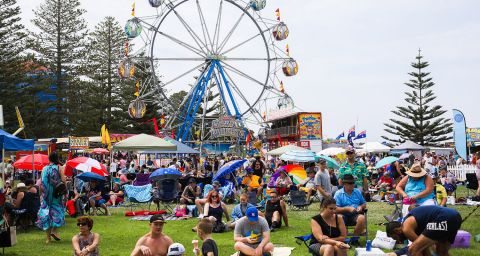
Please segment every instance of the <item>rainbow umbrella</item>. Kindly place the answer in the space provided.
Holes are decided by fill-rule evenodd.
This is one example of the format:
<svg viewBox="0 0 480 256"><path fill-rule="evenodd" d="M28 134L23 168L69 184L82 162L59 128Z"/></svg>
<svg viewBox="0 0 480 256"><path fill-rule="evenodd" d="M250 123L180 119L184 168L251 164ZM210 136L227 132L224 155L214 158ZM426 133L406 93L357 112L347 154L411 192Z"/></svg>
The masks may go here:
<svg viewBox="0 0 480 256"><path fill-rule="evenodd" d="M290 164L285 166L285 169L289 176L290 176L293 178L293 182L296 184L303 184L305 181L307 177L307 175L306 171L302 166L294 164Z"/></svg>

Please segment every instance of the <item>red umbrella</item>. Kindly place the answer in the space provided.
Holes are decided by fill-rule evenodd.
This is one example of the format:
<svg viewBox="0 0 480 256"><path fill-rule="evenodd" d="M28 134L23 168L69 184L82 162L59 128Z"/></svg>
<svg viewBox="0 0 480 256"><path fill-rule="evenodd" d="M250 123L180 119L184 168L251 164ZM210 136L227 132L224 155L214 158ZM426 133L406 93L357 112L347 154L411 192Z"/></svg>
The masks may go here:
<svg viewBox="0 0 480 256"><path fill-rule="evenodd" d="M107 149L101 148L94 148L93 151L94 154L109 154L109 151Z"/></svg>
<svg viewBox="0 0 480 256"><path fill-rule="evenodd" d="M91 158L85 157L77 157L66 162L66 165L70 167L78 170L84 172L92 172L98 174L102 176L108 176L108 172L104 165L100 163L96 160ZM70 176L73 174L71 170L66 169L65 174L66 175Z"/></svg>
<svg viewBox="0 0 480 256"><path fill-rule="evenodd" d="M32 162L33 164L33 170L41 171L43 168L49 164L49 160L47 155L41 154L34 154L33 157L33 161L32 159L32 155L27 155L22 157L13 164L14 167L18 169L28 170L32 170Z"/></svg>

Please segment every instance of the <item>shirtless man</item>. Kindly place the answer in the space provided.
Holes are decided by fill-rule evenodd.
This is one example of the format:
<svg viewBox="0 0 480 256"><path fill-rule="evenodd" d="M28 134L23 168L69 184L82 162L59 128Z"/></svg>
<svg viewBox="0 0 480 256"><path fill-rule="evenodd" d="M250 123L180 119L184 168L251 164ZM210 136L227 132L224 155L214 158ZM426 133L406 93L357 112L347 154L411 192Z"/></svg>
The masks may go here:
<svg viewBox="0 0 480 256"><path fill-rule="evenodd" d="M166 235L162 233L165 221L161 215L153 215L150 220L150 232L139 239L136 244L134 249L131 254L131 256L167 256L169 246L173 243L172 239Z"/></svg>

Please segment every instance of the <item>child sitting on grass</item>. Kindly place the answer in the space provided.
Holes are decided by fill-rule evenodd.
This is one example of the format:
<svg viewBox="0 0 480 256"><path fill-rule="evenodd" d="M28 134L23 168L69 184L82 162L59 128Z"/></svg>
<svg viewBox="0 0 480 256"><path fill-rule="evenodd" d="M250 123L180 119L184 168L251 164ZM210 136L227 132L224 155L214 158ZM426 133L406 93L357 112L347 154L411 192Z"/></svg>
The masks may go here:
<svg viewBox="0 0 480 256"><path fill-rule="evenodd" d="M210 220L206 219L201 219L198 224L197 227L197 234L199 237L203 242L201 250L201 254L198 253L200 253L200 249L198 247L198 242L199 241L195 240L191 242L194 244L194 254L197 256L201 255L206 256L218 256L218 249L216 243L212 238L211 236L213 228L213 224Z"/></svg>

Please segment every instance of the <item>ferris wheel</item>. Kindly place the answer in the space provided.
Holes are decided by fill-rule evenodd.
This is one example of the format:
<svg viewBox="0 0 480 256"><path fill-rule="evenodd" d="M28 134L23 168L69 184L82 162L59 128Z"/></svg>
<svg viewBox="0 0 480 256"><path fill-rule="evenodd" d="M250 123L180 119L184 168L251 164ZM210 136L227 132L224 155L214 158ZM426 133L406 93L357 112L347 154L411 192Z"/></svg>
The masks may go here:
<svg viewBox="0 0 480 256"><path fill-rule="evenodd" d="M207 124L209 116L232 116L246 126L252 124L263 126L266 116L266 112L273 104L279 108L288 104L293 106L293 100L284 90L282 81L285 77L297 75L298 63L290 55L288 44L284 41L289 35L287 24L281 20L280 9L268 14L274 18L266 18L266 0L149 0L151 7L155 8L153 15L136 18L133 5L132 16L125 26L125 32L133 45L139 47L135 52L129 53L119 66L120 77L131 78L141 77L137 73L143 74L141 81L137 81L137 99L130 104L129 112L132 117L142 117L145 112L145 104L155 104L165 117L164 130L175 130L178 138L184 141L192 141L195 131L200 131L202 140L208 137ZM185 91L177 103L171 100L172 95L181 91Z"/></svg>

